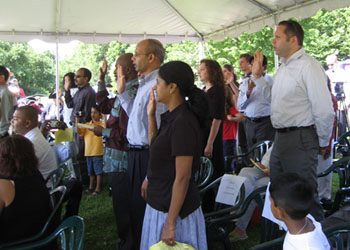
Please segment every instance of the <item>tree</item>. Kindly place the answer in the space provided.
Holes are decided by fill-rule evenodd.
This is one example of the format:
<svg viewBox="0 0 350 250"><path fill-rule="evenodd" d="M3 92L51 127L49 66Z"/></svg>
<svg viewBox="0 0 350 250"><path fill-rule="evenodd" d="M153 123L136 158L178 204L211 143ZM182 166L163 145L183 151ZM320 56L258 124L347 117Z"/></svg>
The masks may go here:
<svg viewBox="0 0 350 250"><path fill-rule="evenodd" d="M4 42L0 41L0 52L1 64L9 68L15 75L20 85L24 90L27 95L31 95L37 93L47 94L52 86L54 86L55 82L55 64L54 55L49 52L45 52L40 55L34 52L32 48L26 43L12 43Z"/></svg>

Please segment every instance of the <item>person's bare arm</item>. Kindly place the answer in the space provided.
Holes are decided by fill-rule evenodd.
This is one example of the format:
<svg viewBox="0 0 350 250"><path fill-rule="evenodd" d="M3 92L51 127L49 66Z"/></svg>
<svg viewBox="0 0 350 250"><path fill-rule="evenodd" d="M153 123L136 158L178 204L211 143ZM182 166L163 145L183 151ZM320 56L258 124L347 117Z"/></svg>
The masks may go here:
<svg viewBox="0 0 350 250"><path fill-rule="evenodd" d="M212 123L209 135L207 142L207 144L204 151L204 156L211 158L212 156L213 148L213 144L216 137L218 133L220 127L221 121L214 118L212 122Z"/></svg>
<svg viewBox="0 0 350 250"><path fill-rule="evenodd" d="M191 176L192 164L193 156L176 156L176 175L175 180L173 184L171 201L169 209L168 214L163 230L161 237L162 241L164 241L167 245L174 246L175 244L176 220L178 216L183 205L184 200L186 196Z"/></svg>
<svg viewBox="0 0 350 250"><path fill-rule="evenodd" d="M156 113L156 99L154 93L155 90L154 87L151 89L149 102L147 107L148 123L148 133L149 145L151 145L151 142L153 137L156 133L157 132Z"/></svg>

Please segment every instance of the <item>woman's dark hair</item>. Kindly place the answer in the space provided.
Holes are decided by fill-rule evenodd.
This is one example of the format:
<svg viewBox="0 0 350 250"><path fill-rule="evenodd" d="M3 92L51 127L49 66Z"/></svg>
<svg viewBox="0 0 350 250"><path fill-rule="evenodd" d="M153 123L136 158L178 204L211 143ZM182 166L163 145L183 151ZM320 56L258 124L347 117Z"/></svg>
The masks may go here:
<svg viewBox="0 0 350 250"><path fill-rule="evenodd" d="M222 69L218 62L214 60L208 59L202 59L200 62L200 64L204 63L206 66L208 73L209 78L209 82L215 86L218 86L224 88L225 86L225 82L223 74Z"/></svg>
<svg viewBox="0 0 350 250"><path fill-rule="evenodd" d="M65 74L63 78L63 87L65 82L65 77L68 76L70 80L71 84L71 86L69 87L73 88L77 88L76 84L75 83L74 76L75 78L75 73L71 72L70 72L66 74Z"/></svg>
<svg viewBox="0 0 350 250"><path fill-rule="evenodd" d="M230 109L231 107L235 107L235 102L234 104L233 98L234 94L230 86L228 84L227 86L227 92L226 90L227 94L227 97L225 99L225 114L228 115L230 114Z"/></svg>
<svg viewBox="0 0 350 250"><path fill-rule="evenodd" d="M34 147L32 143L26 138L20 135L12 135L4 138L0 140L0 175L11 178L17 178L27 176L32 176L38 168L38 160L35 154Z"/></svg>
<svg viewBox="0 0 350 250"><path fill-rule="evenodd" d="M228 71L232 73L234 81L234 83L239 89L239 83L238 85L237 79L238 79L236 74L234 72L234 68L233 66L229 64L225 64L223 67L227 69Z"/></svg>
<svg viewBox="0 0 350 250"><path fill-rule="evenodd" d="M191 111L195 114L201 125L203 124L206 119L208 115L209 104L204 92L198 88L194 83L194 75L191 67L187 64L181 61L171 61L161 66L159 70L159 77L163 79L167 84L174 83L178 86L180 93L185 99L188 98L187 102Z"/></svg>
<svg viewBox="0 0 350 250"><path fill-rule="evenodd" d="M227 69L229 72L233 73L234 71L234 67L233 66L229 64L225 64L223 67Z"/></svg>

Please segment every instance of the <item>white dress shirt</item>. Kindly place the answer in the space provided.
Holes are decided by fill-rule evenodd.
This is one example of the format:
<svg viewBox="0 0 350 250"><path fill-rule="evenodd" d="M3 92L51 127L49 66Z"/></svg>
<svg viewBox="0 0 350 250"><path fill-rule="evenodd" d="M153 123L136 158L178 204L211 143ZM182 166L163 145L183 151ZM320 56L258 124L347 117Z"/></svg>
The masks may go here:
<svg viewBox="0 0 350 250"><path fill-rule="evenodd" d="M253 78L252 76L250 80L254 81L256 85L253 89L248 99L247 96L248 86L248 82L250 78L245 78L243 79L239 89L238 106L240 111L243 110L245 115L250 118L258 118L263 117L270 116L271 110L270 106L271 100L271 89L273 81L270 76L265 77L266 81L255 82Z"/></svg>
<svg viewBox="0 0 350 250"><path fill-rule="evenodd" d="M129 144L133 145L137 145L141 146L148 145L148 124L147 107L149 100L151 88L156 84L159 69L153 71L145 77L140 77L139 81L139 85L136 96L133 100L128 94L126 90L121 94L117 95L124 110L125 110L129 117L127 129L127 137ZM156 113L156 117L159 128L160 114L164 113L167 109L164 104L157 103Z"/></svg>
<svg viewBox="0 0 350 250"><path fill-rule="evenodd" d="M290 57L286 62L282 59L282 64L274 77L274 81L272 89L271 112L271 120L274 128L299 127L303 127L312 125L316 125L316 128L319 139L319 144L322 148L328 146L333 127L334 115L333 105L331 100L331 96L327 86L326 75L324 70L319 62L305 53L305 49L301 48ZM266 81L264 78L260 78L255 82Z"/></svg>
<svg viewBox="0 0 350 250"><path fill-rule="evenodd" d="M48 176L50 172L51 172L57 168L57 164L55 156L53 151L51 147L47 141L42 134L38 127L35 127L35 128L27 132L24 136L28 139L33 143L36 156L38 158L39 162L39 170L43 176L44 180Z"/></svg>

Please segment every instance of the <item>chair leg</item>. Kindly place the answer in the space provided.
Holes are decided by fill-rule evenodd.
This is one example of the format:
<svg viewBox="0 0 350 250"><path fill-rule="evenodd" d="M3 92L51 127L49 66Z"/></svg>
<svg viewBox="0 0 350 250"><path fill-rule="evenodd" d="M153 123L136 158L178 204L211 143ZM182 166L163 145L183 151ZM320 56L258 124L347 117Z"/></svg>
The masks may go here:
<svg viewBox="0 0 350 250"><path fill-rule="evenodd" d="M227 236L224 241L224 246L225 250L231 250L232 248L231 241L230 243L229 236Z"/></svg>

